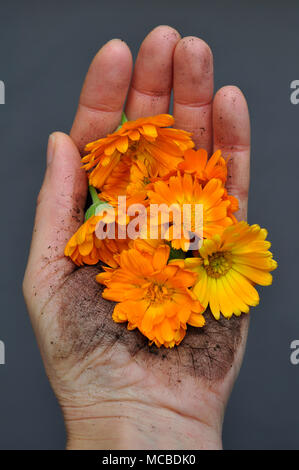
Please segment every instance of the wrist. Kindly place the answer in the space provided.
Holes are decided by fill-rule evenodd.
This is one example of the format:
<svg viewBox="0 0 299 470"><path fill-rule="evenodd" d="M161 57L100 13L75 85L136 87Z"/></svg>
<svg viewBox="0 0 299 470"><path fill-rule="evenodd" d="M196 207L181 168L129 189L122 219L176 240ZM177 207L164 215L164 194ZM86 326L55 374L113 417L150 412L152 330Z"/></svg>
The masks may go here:
<svg viewBox="0 0 299 470"><path fill-rule="evenodd" d="M78 409L73 409L71 413L65 413L68 440L67 441L67 449L109 449L114 450L119 449L138 450L136 449L152 450L206 449L222 449L221 434L221 425L216 422L212 423L181 415L170 409L161 408L147 409L137 404L135 406L119 403L111 406L91 407L88 412Z"/></svg>

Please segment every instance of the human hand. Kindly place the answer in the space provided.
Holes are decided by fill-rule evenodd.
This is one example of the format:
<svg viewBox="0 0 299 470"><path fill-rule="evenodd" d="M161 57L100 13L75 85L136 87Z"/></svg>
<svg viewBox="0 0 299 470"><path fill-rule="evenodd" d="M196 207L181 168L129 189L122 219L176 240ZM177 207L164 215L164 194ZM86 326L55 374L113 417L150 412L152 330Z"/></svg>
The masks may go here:
<svg viewBox="0 0 299 470"><path fill-rule="evenodd" d="M246 219L249 178L250 127L246 101L237 87L224 87L213 97L213 61L210 49L202 40L192 37L182 38L171 27L159 26L148 35L140 48L131 83L132 57L127 45L119 40L111 40L96 55L87 74L70 137L61 133L53 133L49 138L45 179L39 195L32 243L23 286L24 294L49 379L63 411L68 437L68 448L109 449L221 449L221 427L226 404L241 364L247 336L248 317L214 320L209 312L205 312L206 324L203 329L188 327L187 335L179 347L172 349L149 347L148 340L137 331L128 332L125 326L112 322L113 303L101 298L101 288L94 279L101 267L86 267L78 269L63 255L66 242L83 221L87 189L86 174L81 168L80 155L86 143L113 131L119 124L127 92L126 116L130 119L168 112L172 87L174 94L174 113L176 127L192 132L195 143L211 152L220 148L224 155L230 155L228 189L240 202L239 219Z"/></svg>

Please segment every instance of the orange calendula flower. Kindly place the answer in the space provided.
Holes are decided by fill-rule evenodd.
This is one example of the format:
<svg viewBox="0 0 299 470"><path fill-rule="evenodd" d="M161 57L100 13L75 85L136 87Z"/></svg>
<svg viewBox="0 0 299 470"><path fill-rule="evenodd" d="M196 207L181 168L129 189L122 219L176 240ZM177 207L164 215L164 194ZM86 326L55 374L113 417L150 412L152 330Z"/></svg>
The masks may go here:
<svg viewBox="0 0 299 470"><path fill-rule="evenodd" d="M151 211L151 225L156 224L163 228L163 224L169 219L169 229L159 235L171 242L172 248L188 251L190 243L190 234L194 234L199 239L206 238L210 238L214 235L222 232L224 228L232 224L232 220L228 215L228 208L231 202L223 197L225 190L220 179L212 179L203 187L196 178L189 174L182 175L178 172L177 176L171 176L168 181L158 181L153 184L153 190L148 190L149 203L159 205L159 214L154 213L153 207L150 207Z"/></svg>
<svg viewBox="0 0 299 470"><path fill-rule="evenodd" d="M185 260L185 266L198 274L198 278L193 290L197 297L205 308L209 305L212 313L218 321L221 313L229 319L233 314L239 316L242 312L249 313L249 306L256 306L259 302L259 295L253 284L259 284L264 286L272 284L272 276L269 272L277 268L277 264L269 250L271 244L266 240L267 234L266 230L257 225L250 225L243 221L225 229L222 235L215 235L211 240L204 240L203 245L199 251L199 258L189 258Z"/></svg>
<svg viewBox="0 0 299 470"><path fill-rule="evenodd" d="M175 264L167 265L170 248L165 245L154 246L143 241L134 244L133 248L124 251L118 256L119 268L115 269L105 268L105 272L97 275L97 281L107 286L102 295L106 299L118 302L114 309L113 318L114 322L128 322L128 329L132 330L136 328L152 342L159 347L163 345L168 348L173 347L181 342L186 333L187 324L201 328L205 322L204 318L201 314L203 308L189 289L194 283L197 275Z"/></svg>
<svg viewBox="0 0 299 470"><path fill-rule="evenodd" d="M107 201L113 205L115 205L117 201L118 196L122 195L126 195L127 187L130 181L130 171L132 163L132 159L128 156L124 156L120 161L116 168L109 175L106 179L103 185L99 194L100 199Z"/></svg>
<svg viewBox="0 0 299 470"><path fill-rule="evenodd" d="M178 165L178 169L186 173L192 174L199 180L201 184L206 184L210 180L214 178L219 179L225 184L227 177L227 165L228 159L225 160L222 156L220 150L217 150L208 160L208 155L206 150L201 148L197 150L189 149L184 153L184 160Z"/></svg>
<svg viewBox="0 0 299 470"><path fill-rule="evenodd" d="M103 239L98 238L96 234L97 227L103 218L103 215L93 215L81 226L68 242L65 248L64 254L72 259L72 260L76 265L81 266L84 264L93 265L101 261L114 268L119 265L115 259L115 255L119 253L122 249L127 248L128 244L127 240L121 240L105 238Z"/></svg>
<svg viewBox="0 0 299 470"><path fill-rule="evenodd" d="M135 121L126 121L118 130L104 138L88 144L85 149L89 153L82 160L87 171L92 170L89 176L89 181L92 186L101 189L108 177L117 167L124 156L128 156L134 161L136 160L144 163L150 176L163 176L176 167L181 162L184 151L195 146L190 137L192 135L185 131L168 127L174 124L174 118L167 114L152 116L154 117L141 118Z"/></svg>
<svg viewBox="0 0 299 470"><path fill-rule="evenodd" d="M146 188L150 181L150 177L147 169L144 163L138 160L134 161L129 157L124 157L119 164L106 180L99 195L101 199L107 201L114 206L117 204L118 197L125 195L128 199L132 199L142 201L146 196Z"/></svg>
<svg viewBox="0 0 299 470"><path fill-rule="evenodd" d="M228 215L232 220L235 225L238 221L234 214L236 212L239 210L239 202L237 198L233 196L228 194L226 189L225 188L223 198L224 200L228 200L230 203L230 205L228 207Z"/></svg>

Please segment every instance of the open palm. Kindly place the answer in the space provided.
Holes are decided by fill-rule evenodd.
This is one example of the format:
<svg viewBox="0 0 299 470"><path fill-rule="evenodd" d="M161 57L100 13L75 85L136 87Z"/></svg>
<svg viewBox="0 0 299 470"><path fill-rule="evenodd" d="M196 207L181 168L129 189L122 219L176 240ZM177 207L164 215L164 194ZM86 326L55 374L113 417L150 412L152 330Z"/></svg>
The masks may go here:
<svg viewBox="0 0 299 470"><path fill-rule="evenodd" d="M39 197L31 250L24 281L24 294L49 378L64 413L70 448L175 448L221 448L221 426L226 403L241 363L246 341L248 320L246 316L216 322L208 312L204 313L207 323L204 329L189 328L185 338L179 347L170 350L148 346L148 340L137 331L128 332L125 325L115 324L111 318L113 304L101 298L101 286L95 282L95 274L101 270L100 266L77 269L63 254L66 242L83 221L87 189L86 175L80 167L80 155L86 143L113 131L119 124L123 107L127 96L126 114L129 119L169 112L170 98L173 89L173 112L176 127L190 131L197 146L204 147L210 153L215 149L222 149L224 155L230 155L228 182L230 193L238 197L240 204L239 218L246 219L249 173L250 129L246 102L240 90L233 86L224 87L213 97L213 56L206 43L195 37L181 38L175 30L166 26L160 26L152 31L142 43L132 75L132 58L128 46L120 40L111 40L98 52L89 69L80 98L79 106L70 135L55 133L49 138L47 171Z"/></svg>

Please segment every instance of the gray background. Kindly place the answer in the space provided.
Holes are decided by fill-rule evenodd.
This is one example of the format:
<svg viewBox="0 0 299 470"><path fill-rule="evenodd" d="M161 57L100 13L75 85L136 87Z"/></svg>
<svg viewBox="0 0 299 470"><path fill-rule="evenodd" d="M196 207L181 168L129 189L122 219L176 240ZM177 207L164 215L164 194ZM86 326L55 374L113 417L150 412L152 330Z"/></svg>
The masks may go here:
<svg viewBox="0 0 299 470"><path fill-rule="evenodd" d="M299 40L299 3L294 1L194 1L188 0L108 1L0 1L0 79L6 83L6 104L0 107L1 183L1 290L0 339L6 343L6 365L0 365L0 449L52 449L65 447L65 434L61 414L46 377L22 297L21 284L30 242L36 197L42 180L45 164L45 153L48 134L55 130L69 131L83 79L92 58L102 44L113 37L120 37L128 43L135 56L141 40L157 24L169 24L178 29L182 35L198 35L208 42L214 51L216 88L231 83L241 87L248 99L252 121L252 175L249 220L268 227L279 268L272 288L263 289L261 304L252 311L252 322L244 364L230 400L224 424L224 447L235 449L294 449L299 447L298 411L299 367L290 364L290 341L299 339L298 278L298 190L299 146L298 141L299 107L290 103L290 82L299 78L298 62Z"/></svg>

